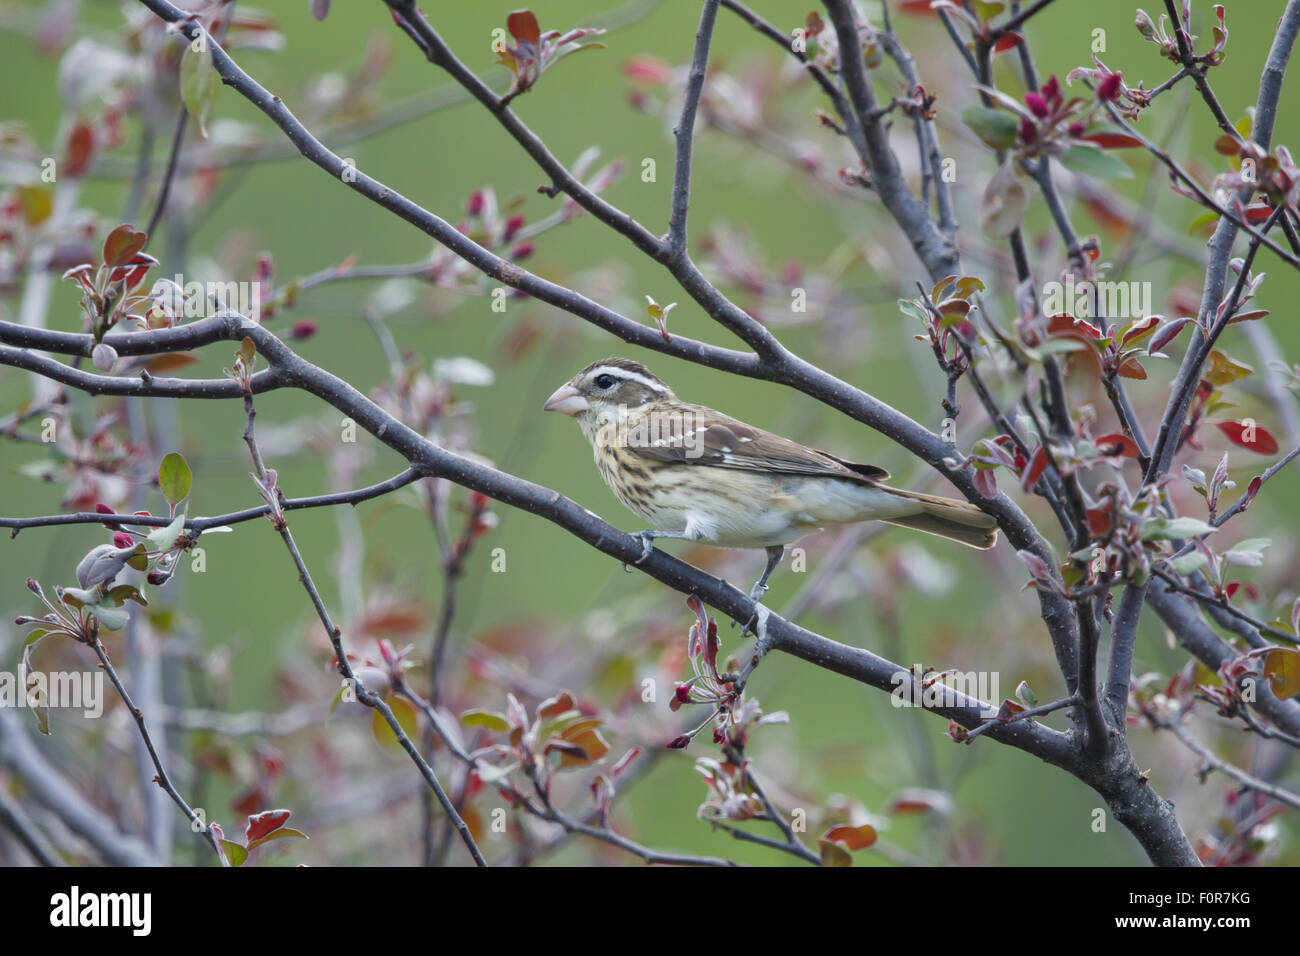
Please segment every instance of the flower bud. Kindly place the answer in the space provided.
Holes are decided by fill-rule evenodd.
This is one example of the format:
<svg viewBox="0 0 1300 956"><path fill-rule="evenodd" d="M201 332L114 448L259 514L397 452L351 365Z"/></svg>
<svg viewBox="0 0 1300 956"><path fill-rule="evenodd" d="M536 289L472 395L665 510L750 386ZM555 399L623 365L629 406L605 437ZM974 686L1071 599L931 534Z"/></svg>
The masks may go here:
<svg viewBox="0 0 1300 956"><path fill-rule="evenodd" d="M110 345L102 342L94 346L92 353L92 363L97 370L107 373L111 371L118 357L118 352Z"/></svg>
<svg viewBox="0 0 1300 956"><path fill-rule="evenodd" d="M1099 100L1112 102L1118 100L1122 79L1122 73L1110 73L1100 83L1097 89L1097 95Z"/></svg>

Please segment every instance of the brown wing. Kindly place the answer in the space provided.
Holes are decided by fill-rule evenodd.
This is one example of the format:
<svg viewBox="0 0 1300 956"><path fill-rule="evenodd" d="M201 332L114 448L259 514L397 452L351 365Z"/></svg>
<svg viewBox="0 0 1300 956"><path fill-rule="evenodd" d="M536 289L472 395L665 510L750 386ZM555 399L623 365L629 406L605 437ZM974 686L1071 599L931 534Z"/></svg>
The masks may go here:
<svg viewBox="0 0 1300 956"><path fill-rule="evenodd" d="M744 423L702 406L676 405L675 413L632 424L627 433L627 448L639 456L660 462L728 468L740 470L840 477L865 483L886 480L890 474L884 469L870 465L849 463L833 456Z"/></svg>

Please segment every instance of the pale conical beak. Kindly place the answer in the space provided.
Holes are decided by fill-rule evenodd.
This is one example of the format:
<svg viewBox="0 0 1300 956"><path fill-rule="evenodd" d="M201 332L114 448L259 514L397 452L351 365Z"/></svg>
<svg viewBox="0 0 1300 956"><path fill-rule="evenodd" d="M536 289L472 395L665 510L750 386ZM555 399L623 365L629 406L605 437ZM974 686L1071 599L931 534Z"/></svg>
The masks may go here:
<svg viewBox="0 0 1300 956"><path fill-rule="evenodd" d="M548 399L543 407L543 411L555 411L572 417L591 408L579 390L570 383L566 383L555 391Z"/></svg>

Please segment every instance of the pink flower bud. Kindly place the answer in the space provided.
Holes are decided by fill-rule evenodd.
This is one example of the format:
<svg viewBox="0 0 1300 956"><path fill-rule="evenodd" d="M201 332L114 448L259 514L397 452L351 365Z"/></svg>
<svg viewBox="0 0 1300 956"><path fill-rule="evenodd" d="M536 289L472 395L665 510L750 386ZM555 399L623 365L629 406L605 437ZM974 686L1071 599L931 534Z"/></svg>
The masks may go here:
<svg viewBox="0 0 1300 956"><path fill-rule="evenodd" d="M1122 73L1110 73L1100 83L1097 89L1097 95L1099 100L1112 102L1118 100L1122 79Z"/></svg>
<svg viewBox="0 0 1300 956"><path fill-rule="evenodd" d="M1068 129L1068 134L1073 138L1079 138L1083 136L1086 130L1085 124L1081 122L1076 121L1069 124Z"/></svg>
<svg viewBox="0 0 1300 956"><path fill-rule="evenodd" d="M684 749L690 744L690 736L683 734L673 739L667 746L671 749Z"/></svg>
<svg viewBox="0 0 1300 956"><path fill-rule="evenodd" d="M521 215L517 215L508 219L504 227L503 240L507 242L513 239L525 223L525 217Z"/></svg>
<svg viewBox="0 0 1300 956"><path fill-rule="evenodd" d="M1048 116L1050 111L1046 101L1042 95L1032 92L1025 94L1025 103L1028 109L1039 119L1043 119Z"/></svg>
<svg viewBox="0 0 1300 956"><path fill-rule="evenodd" d="M1051 101L1060 97L1060 89L1058 79L1054 74L1041 89L1041 94L1046 100Z"/></svg>
<svg viewBox="0 0 1300 956"><path fill-rule="evenodd" d="M134 540L130 534L119 531L113 535L113 543L115 547L122 549L134 547Z"/></svg>
<svg viewBox="0 0 1300 956"><path fill-rule="evenodd" d="M676 700L681 703L690 703L690 687L684 683L678 683L675 687L674 695Z"/></svg>
<svg viewBox="0 0 1300 956"><path fill-rule="evenodd" d="M310 320L302 320L292 325L289 335L291 339L298 341L305 340L315 334L317 330L317 326L315 322Z"/></svg>
<svg viewBox="0 0 1300 956"><path fill-rule="evenodd" d="M522 243L514 248L511 258L515 261L520 261L529 257L533 254L535 248L532 243Z"/></svg>
<svg viewBox="0 0 1300 956"><path fill-rule="evenodd" d="M474 191L469 197L466 204L466 211L468 215L473 216L481 215L484 205L484 199L482 191Z"/></svg>

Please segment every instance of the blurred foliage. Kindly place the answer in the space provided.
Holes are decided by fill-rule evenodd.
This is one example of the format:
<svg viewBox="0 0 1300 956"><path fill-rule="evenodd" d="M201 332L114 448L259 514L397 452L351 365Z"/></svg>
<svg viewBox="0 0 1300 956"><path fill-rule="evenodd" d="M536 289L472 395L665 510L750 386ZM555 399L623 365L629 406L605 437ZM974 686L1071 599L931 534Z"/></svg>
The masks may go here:
<svg viewBox="0 0 1300 956"><path fill-rule="evenodd" d="M768 706L790 712L791 723L755 735L758 766L818 806L845 794L878 814L906 786L951 791L951 815L899 815L882 835L921 858L962 862L1136 864L1143 856L1118 824L1091 831L1095 794L1064 774L986 739L967 749L947 740L942 720L891 706L891 698L795 660L771 655L751 685ZM387 319L396 342L424 359L470 356L495 370L495 386L455 390L472 409L472 449L506 469L567 494L625 529L635 524L603 485L576 428L539 408L552 389L589 361L615 353L644 361L684 396L850 458L887 466L904 484L923 475L899 448L829 409L781 389L633 349L546 305L511 297L505 315L491 312L489 297L420 288ZM696 144L690 236L726 253L740 248L770 276L833 267L829 312L777 330L795 350L937 430L943 379L894 300L914 295L919 268L876 203L819 182L745 138L701 127ZM905 663L1000 671L1003 697L1025 679L1042 701L1063 695L1032 595L1014 593L1023 572L1008 548L987 557L889 530L853 560L852 597L800 623ZM676 647L691 622L679 596L619 567L549 523L501 506L497 523L467 561L452 638L461 651L480 640L509 659L515 636L541 628L555 658L604 654L616 661L579 690L609 707L655 673L656 660L607 653L653 620ZM154 614L171 614L177 637L224 654L222 709L274 711L300 693L324 702L337 689L291 564L268 526L259 521L207 541L207 568L153 594ZM260 250L273 254L277 283L354 258L362 265L415 262L429 255L429 239L296 158L221 170L183 248L165 224L150 248L169 277L182 256L214 258L251 276ZM628 102L645 88L623 71L637 57L683 65L691 54L698 4L629 4L596 49L558 64L512 106L566 164L594 145L628 169L605 195L655 231L666 227L672 158L671 125ZM371 174L454 223L484 186L532 223L556 209L535 166L477 103L459 103L337 149ZM382 3L339 3L318 23L305 0L265 2L288 41L282 52L241 51L239 63L290 106L381 59L372 107L451 85L394 26ZM638 319L645 299L674 303L670 332L735 345L659 268L587 216L536 237L528 268L549 279L578 284ZM705 740L661 758L649 779L620 790L611 819L642 843L771 862L774 854L711 831L695 814L706 794L689 761L714 749ZM408 636L423 651L443 593L432 533L424 517L387 499L359 506L367 590L382 582L394 612L416 614ZM893 11L936 104L944 146L955 157L968 269L986 269L975 211L993 167L958 117L973 101L970 79L937 20ZM158 402L157 427L171 429L194 474L190 514L212 514L258 504L240 437L244 422L237 402L193 402L181 408ZM1171 69L1134 29L1131 2L1055 3L1027 31L1043 76L1089 63L1096 27L1106 30L1106 64L1152 87ZM369 392L387 377L386 361L364 316L379 283L350 281L306 291L274 327L311 319L318 331L298 346L304 355ZM772 106L747 100L784 63L780 50L723 10L714 43L715 92L736 109L763 108L790 140L839 148L812 113L827 106L808 82ZM42 145L61 130L56 51L39 50L32 33L45 4L0 2L0 77L6 119L21 118ZM0 549L0 601L9 616L30 610L23 579L70 580L72 559L103 539L99 528L31 529ZM1139 729L1132 746L1190 830L1214 819L1223 781L1198 786L1193 760ZM1225 64L1213 72L1214 87L1233 118L1253 102L1275 15L1237 7ZM1144 114L1142 129L1209 179L1216 128L1186 83ZM400 817L385 818L381 853L365 820L344 840L295 845L293 860L409 863L420 821L409 799ZM491 32L505 23L506 5L460 3L427 7L435 27L474 71L492 70ZM64 489L18 473L40 447L0 444L0 497L5 515L57 513ZM1106 184L1182 234L1197 216L1146 155L1128 153L1136 178ZM331 606L342 600L332 572L341 526L327 510L292 514L293 531ZM1296 476L1288 470L1251 509L1257 527L1279 527L1274 568L1293 566ZM1122 278L1153 282L1159 311L1175 291L1200 288L1194 266L1144 247ZM1273 271L1259 298L1286 353L1300 356L1300 331L1282 306L1300 293L1296 278L1262 255L1257 267ZM258 399L260 427L312 420L326 433L339 426L314 398L282 391ZM327 456L311 448L271 461L288 496L327 492ZM755 576L763 555L668 547L737 581ZM582 0L553 0L538 9L543 28L587 25L613 6ZM112 223L126 198L125 179L91 174L80 200ZM1150 613L1141 628L1138 670L1168 671L1181 664ZM1059 242L1035 193L1026 219L1028 246L1043 263L1060 263ZM208 123L243 120L269 139L277 132L235 93L221 90ZM104 36L122 28L118 4L73 2L85 33ZM1116 258L1124 238L1083 203L1072 205L1077 227ZM373 449L352 474L357 485L391 476L402 464L363 435L357 447ZM234 760L252 780L256 737L226 746L204 735L210 767ZM310 772L267 798L310 820L316 799ZM214 819L236 819L237 783L217 775L204 799ZM554 860L632 863L632 857L576 839ZM77 329L77 291L67 282L55 289L50 325ZM354 760L386 780L415 775L402 758L364 753ZM780 611L804 582L786 566L777 573L767 602ZM13 408L30 390L24 373L0 371L2 408ZM1299 127L1300 100L1289 82L1277 125L1279 142ZM1127 383L1140 408L1163 407L1165 381ZM1001 309L1013 309L1005 267L982 273ZM232 356L218 346L183 374L216 376ZM72 753L97 733L54 721ZM789 28L789 4L754 0L758 12ZM131 125L116 155L129 170L140 132ZM810 574L831 542L822 535L807 542ZM995 75L1009 93L1021 90L1005 56ZM748 305L762 294L735 281L725 289ZM1234 454L1239 488L1260 469ZM195 678L169 660L167 678L188 686ZM1278 570L1259 582L1269 594L1286 585ZM1210 470L1226 442L1195 458ZM643 159L657 162L657 181L642 182ZM504 549L506 572L491 571L494 548ZM741 646L723 627L723 655ZM16 298L5 296L0 313L11 319ZM157 514L159 492L141 489ZM155 176L166 153L155 144ZM1300 862L1292 844L1281 860Z"/></svg>

